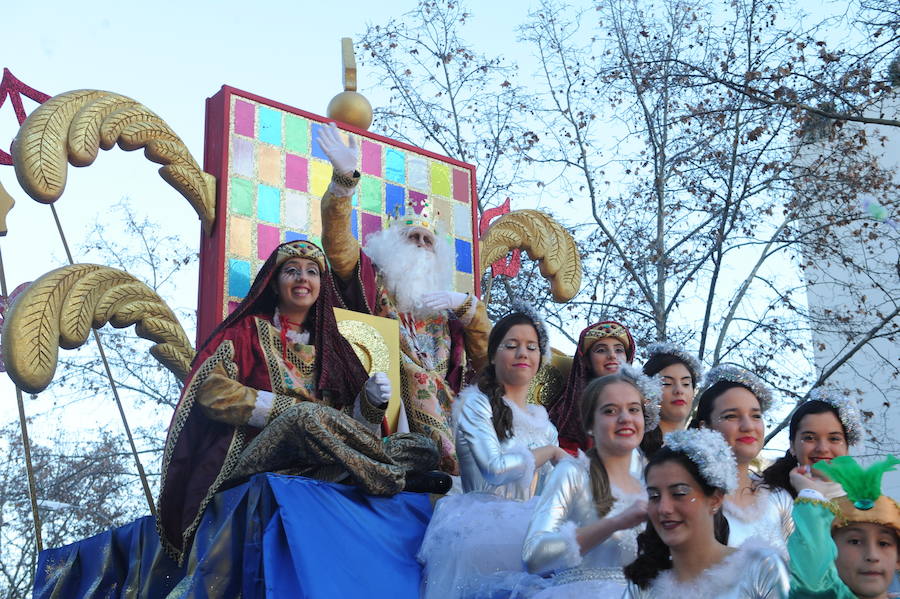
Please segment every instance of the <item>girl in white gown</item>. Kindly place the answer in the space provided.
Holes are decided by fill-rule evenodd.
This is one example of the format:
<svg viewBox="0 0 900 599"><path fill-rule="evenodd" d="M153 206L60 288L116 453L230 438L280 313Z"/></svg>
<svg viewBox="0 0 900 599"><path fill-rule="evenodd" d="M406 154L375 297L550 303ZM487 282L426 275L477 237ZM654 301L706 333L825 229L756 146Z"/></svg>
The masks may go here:
<svg viewBox="0 0 900 599"><path fill-rule="evenodd" d="M696 415L690 428L709 428L722 434L737 459L738 487L725 497L723 511L728 520L730 531L728 545L735 547L754 536L777 549L783 558L787 559L786 541L793 529L792 511L793 499L783 488L770 489L763 485L761 477L750 470L751 463L757 458L764 444L765 430L764 414L772 404L772 393L760 379L748 371L732 365L720 365L711 369L704 379L703 389L700 393Z"/></svg>
<svg viewBox="0 0 900 599"><path fill-rule="evenodd" d="M482 597L499 573L522 571L521 548L534 504L533 498L553 464L568 456L557 444L557 432L543 407L527 403L528 387L547 353L548 337L542 321L532 311L520 310L503 317L492 329L488 344L489 364L479 376L477 384L464 389L457 398L454 408L454 429L464 494L450 495L438 501L418 556L424 567L422 596L427 599L457 599L467 597Z"/></svg>
<svg viewBox="0 0 900 599"><path fill-rule="evenodd" d="M738 548L728 546L728 521L722 517L721 509L725 495L737 488L737 466L732 452L720 434L707 429L672 432L665 437L665 444L649 461L645 471L648 496L648 516L651 524L638 536L638 558L623 569L629 583L623 598L631 599L788 599L789 579L786 566L776 550L754 539L745 542Z"/></svg>
<svg viewBox="0 0 900 599"><path fill-rule="evenodd" d="M629 366L622 366L619 373L595 379L585 389L582 401L582 419L594 444L587 457L582 454L579 460L566 460L555 468L540 499L530 524L523 549L523 559L529 571L544 576L544 589L534 595L535 599L552 599L617 596L626 588L622 567L635 559L637 548L636 538L641 525L646 521L646 493L641 482L629 472L632 452L638 447L646 430L655 428L658 422L660 395L660 385Z"/></svg>

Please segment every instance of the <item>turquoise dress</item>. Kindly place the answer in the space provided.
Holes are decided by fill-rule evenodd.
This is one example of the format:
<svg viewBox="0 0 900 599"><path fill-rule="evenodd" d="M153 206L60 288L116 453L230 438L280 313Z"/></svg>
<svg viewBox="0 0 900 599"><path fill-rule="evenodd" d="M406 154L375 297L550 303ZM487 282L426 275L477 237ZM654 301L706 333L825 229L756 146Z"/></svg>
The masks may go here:
<svg viewBox="0 0 900 599"><path fill-rule="evenodd" d="M832 522L835 516L829 503L818 493L802 492L795 502L793 509L794 530L787 543L790 560L789 564L791 584L790 599L857 599L855 595L840 578L835 563L837 548L831 536Z"/></svg>

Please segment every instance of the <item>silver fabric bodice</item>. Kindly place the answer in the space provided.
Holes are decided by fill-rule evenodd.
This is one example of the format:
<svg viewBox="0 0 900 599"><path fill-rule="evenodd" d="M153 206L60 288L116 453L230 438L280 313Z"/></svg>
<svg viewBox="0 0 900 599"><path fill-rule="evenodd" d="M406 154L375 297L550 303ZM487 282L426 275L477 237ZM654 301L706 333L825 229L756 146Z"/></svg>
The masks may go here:
<svg viewBox="0 0 900 599"><path fill-rule="evenodd" d="M757 537L766 542L779 551L783 558L787 559L787 540L794 528L792 516L793 500L788 492L780 488L773 490L759 487L754 494L754 502L746 507L738 506L726 496L723 506L723 512L729 523L730 532L728 546L740 547L748 538Z"/></svg>
<svg viewBox="0 0 900 599"><path fill-rule="evenodd" d="M557 430L550 421L546 411L542 406L528 404L525 411L507 400L513 415L513 437L500 442L493 427L492 412L488 398L476 386L469 386L457 396L454 418L454 430L462 484L464 492L485 492L510 499L525 500L540 492L545 478L552 468L549 462L535 472L533 455L530 450L541 446L558 444Z"/></svg>
<svg viewBox="0 0 900 599"><path fill-rule="evenodd" d="M622 599L787 599L789 591L789 575L784 562L775 550L758 542L751 541L735 551L720 563L710 568L692 581L678 582L671 570L662 571L645 590L630 582Z"/></svg>
<svg viewBox="0 0 900 599"><path fill-rule="evenodd" d="M636 537L643 525L630 529L617 531L582 556L575 535L576 529L590 524L599 520L596 510L590 482L589 461L583 457L578 460L566 460L558 464L549 479L532 517L523 548L523 559L529 571L540 574L553 572L563 578L587 575L588 571L616 570L621 581L621 567L633 561L636 556L637 546ZM637 500L646 498L646 492L627 494L613 486L612 493L616 500L607 517L616 516Z"/></svg>

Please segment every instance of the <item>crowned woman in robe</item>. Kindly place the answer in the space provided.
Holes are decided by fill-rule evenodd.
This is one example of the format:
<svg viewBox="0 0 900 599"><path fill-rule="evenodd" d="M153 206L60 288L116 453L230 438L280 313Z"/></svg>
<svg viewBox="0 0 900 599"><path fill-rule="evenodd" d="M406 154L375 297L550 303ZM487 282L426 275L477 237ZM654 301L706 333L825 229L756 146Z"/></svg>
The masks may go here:
<svg viewBox="0 0 900 599"><path fill-rule="evenodd" d="M163 458L158 525L164 548L180 561L185 556L204 511L216 492L263 471L307 476L325 481L353 483L372 495L394 495L437 466L439 453L433 441L419 434L398 434L381 440L380 427L390 394L390 384L384 372L368 375L348 342L338 331L334 311L336 296L323 250L308 241L294 241L278 246L260 269L246 297L199 350L170 425Z"/></svg>

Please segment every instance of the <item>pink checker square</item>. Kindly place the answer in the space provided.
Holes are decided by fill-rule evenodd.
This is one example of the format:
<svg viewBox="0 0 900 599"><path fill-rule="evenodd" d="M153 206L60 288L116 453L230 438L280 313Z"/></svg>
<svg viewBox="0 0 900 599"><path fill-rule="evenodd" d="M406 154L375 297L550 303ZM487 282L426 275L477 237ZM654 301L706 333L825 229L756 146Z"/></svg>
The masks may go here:
<svg viewBox="0 0 900 599"><path fill-rule="evenodd" d="M382 227L381 216L364 212L363 211L361 220L363 245L365 245L365 241L369 235L379 232Z"/></svg>
<svg viewBox="0 0 900 599"><path fill-rule="evenodd" d="M303 191L308 191L308 160L305 158L288 153L286 156L286 163L285 186L288 188Z"/></svg>
<svg viewBox="0 0 900 599"><path fill-rule="evenodd" d="M228 313L229 315L234 312L234 311L240 304L240 302L233 301L229 301L227 309L228 309Z"/></svg>
<svg viewBox="0 0 900 599"><path fill-rule="evenodd" d="M366 140L362 140L362 172L380 177L382 176L382 167L381 146L373 142Z"/></svg>
<svg viewBox="0 0 900 599"><path fill-rule="evenodd" d="M469 203L471 190L469 183L469 179L465 170L453 169L452 176L453 196L454 200L461 202Z"/></svg>
<svg viewBox="0 0 900 599"><path fill-rule="evenodd" d="M258 257L261 261L267 259L274 249L279 245L280 239L280 228L262 224L257 224L257 241Z"/></svg>
<svg viewBox="0 0 900 599"><path fill-rule="evenodd" d="M236 100L234 108L234 129L236 133L250 137L254 137L255 131L255 109L254 105L244 101Z"/></svg>

